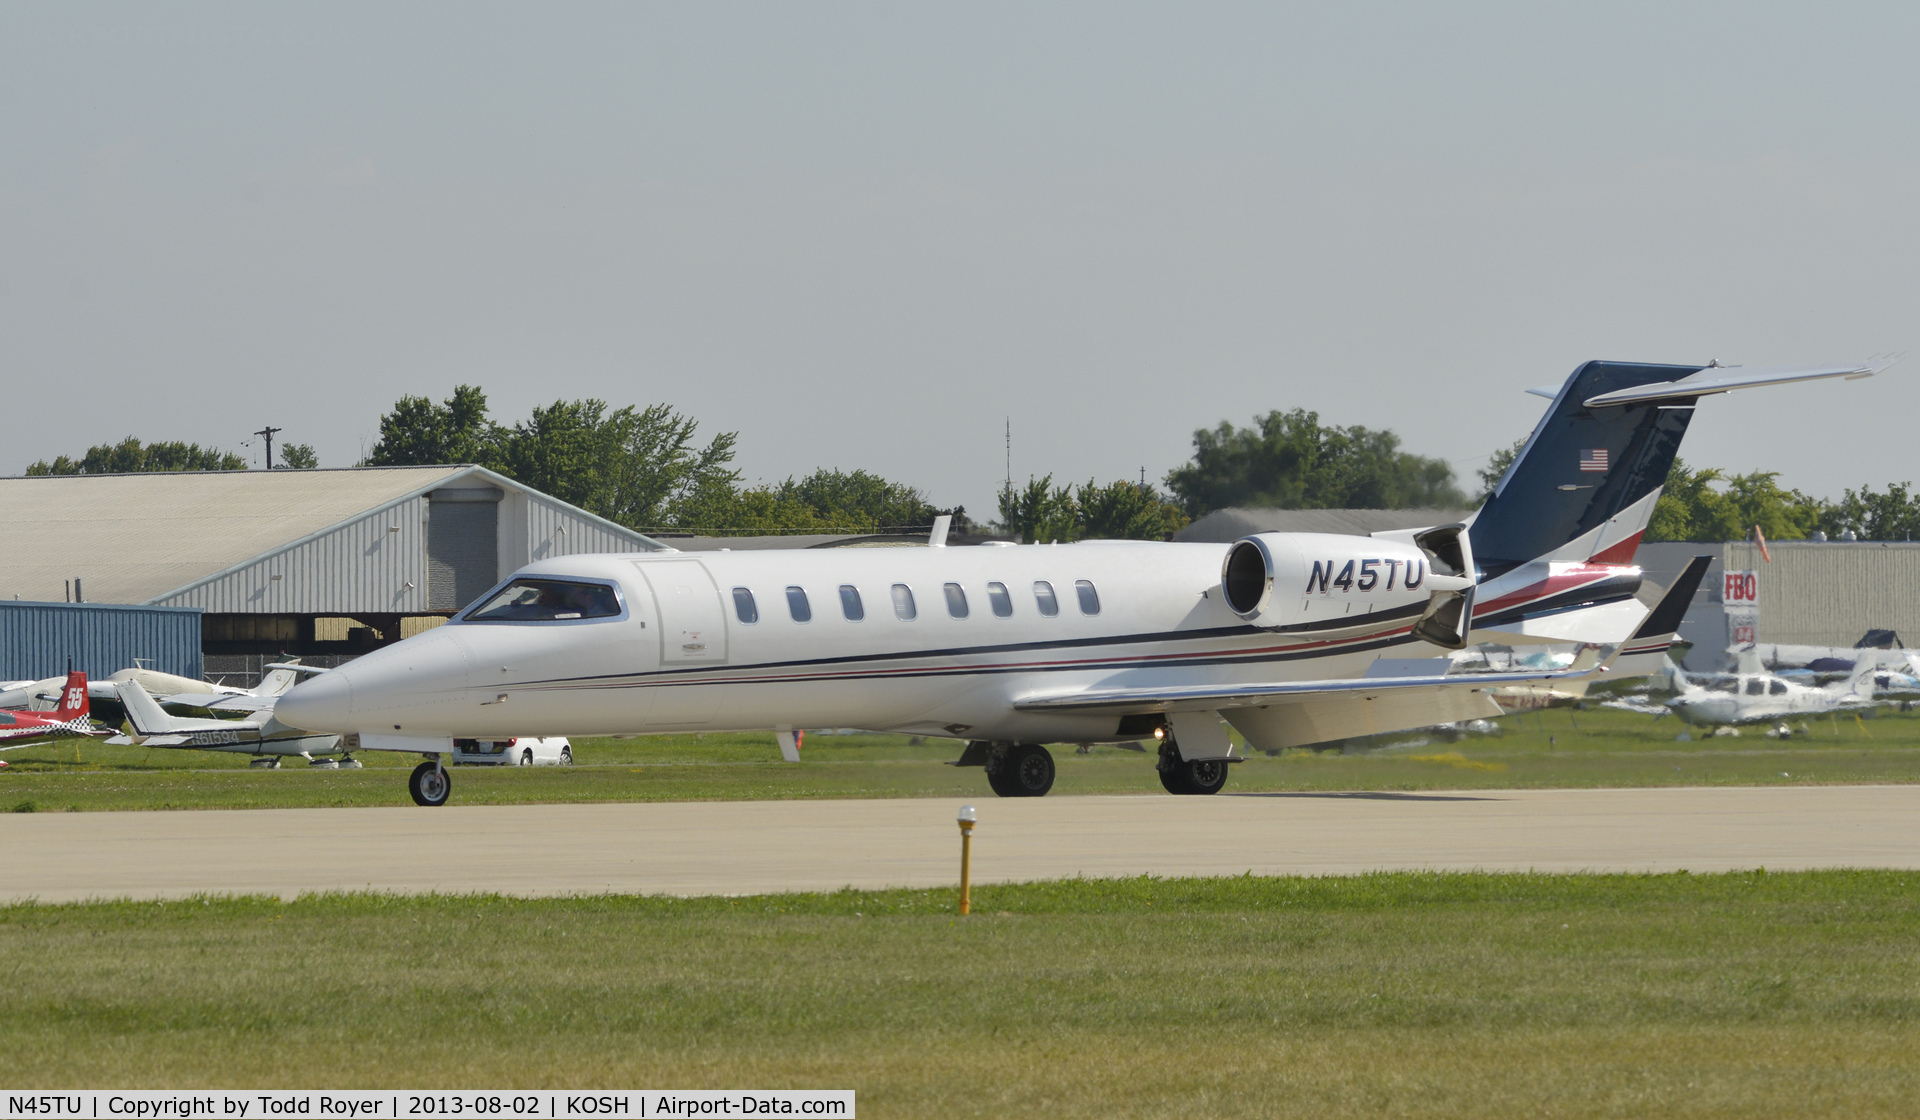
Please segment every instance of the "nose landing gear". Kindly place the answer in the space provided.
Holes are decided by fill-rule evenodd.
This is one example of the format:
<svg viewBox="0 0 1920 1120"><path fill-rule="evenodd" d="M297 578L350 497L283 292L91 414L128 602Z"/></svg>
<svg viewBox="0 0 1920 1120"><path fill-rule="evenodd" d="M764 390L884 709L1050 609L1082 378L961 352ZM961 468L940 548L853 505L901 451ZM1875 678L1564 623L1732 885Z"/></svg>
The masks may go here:
<svg viewBox="0 0 1920 1120"><path fill-rule="evenodd" d="M409 791L416 805L432 807L445 804L451 794L451 781L450 776L438 758L434 757L422 763L412 771L409 781Z"/></svg>

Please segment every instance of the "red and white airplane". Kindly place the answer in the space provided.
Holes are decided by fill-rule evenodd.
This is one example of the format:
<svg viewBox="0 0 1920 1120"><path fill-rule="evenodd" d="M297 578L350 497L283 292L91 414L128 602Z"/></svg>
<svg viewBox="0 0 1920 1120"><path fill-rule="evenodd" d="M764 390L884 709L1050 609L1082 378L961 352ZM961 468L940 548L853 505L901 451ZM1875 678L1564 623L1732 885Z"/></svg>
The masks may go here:
<svg viewBox="0 0 1920 1120"><path fill-rule="evenodd" d="M453 739L773 729L788 755L796 727L849 726L966 741L960 764L980 764L1002 796L1040 796L1053 785L1054 761L1043 745L1159 739L1158 773L1170 793L1215 793L1237 759L1223 719L1256 748L1271 749L1500 714L1491 690L1516 684L1593 679L1597 652L1569 671L1448 675L1445 653L1474 642L1582 642L1614 652L1649 633L1634 554L1699 397L1754 386L1875 374L1885 363L1781 369L1591 361L1571 374L1492 496L1466 523L1364 536L1261 533L1227 545L1116 541L997 547L762 551L568 556L530 564L444 625L296 686L279 701L275 715L291 727L348 735L348 748L423 753L410 785L418 804L445 803Z"/></svg>
<svg viewBox="0 0 1920 1120"><path fill-rule="evenodd" d="M49 740L76 736L101 737L112 733L94 727L90 719L90 700L86 674L81 671L69 671L58 705L52 712L42 713L0 709L0 750L11 750L39 744Z"/></svg>

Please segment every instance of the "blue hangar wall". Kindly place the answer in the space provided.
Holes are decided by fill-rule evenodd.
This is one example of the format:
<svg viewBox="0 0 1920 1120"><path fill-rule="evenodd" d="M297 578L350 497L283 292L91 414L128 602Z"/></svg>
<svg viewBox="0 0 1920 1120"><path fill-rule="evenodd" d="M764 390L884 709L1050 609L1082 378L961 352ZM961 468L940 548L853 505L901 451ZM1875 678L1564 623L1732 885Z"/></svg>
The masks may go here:
<svg viewBox="0 0 1920 1120"><path fill-rule="evenodd" d="M202 677L202 609L109 604L29 602L0 600L0 680L42 679L66 672L70 657L73 668L84 670L91 679L102 679L139 661L151 669L196 678Z"/></svg>

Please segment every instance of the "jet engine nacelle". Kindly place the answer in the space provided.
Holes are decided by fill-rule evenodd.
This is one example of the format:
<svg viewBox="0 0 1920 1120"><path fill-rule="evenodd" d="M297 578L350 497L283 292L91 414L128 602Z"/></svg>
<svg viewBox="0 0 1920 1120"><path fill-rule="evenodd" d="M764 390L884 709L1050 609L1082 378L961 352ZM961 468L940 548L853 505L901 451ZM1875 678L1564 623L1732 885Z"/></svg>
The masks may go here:
<svg viewBox="0 0 1920 1120"><path fill-rule="evenodd" d="M1274 630L1302 627L1331 630L1389 624L1390 620L1423 619L1445 602L1460 602L1475 584L1470 572L1462 574L1460 553L1447 551L1455 539L1449 533L1445 542L1421 540L1429 547L1381 538L1327 534L1265 533L1243 538L1229 547L1223 564L1222 591L1229 607L1254 626Z"/></svg>

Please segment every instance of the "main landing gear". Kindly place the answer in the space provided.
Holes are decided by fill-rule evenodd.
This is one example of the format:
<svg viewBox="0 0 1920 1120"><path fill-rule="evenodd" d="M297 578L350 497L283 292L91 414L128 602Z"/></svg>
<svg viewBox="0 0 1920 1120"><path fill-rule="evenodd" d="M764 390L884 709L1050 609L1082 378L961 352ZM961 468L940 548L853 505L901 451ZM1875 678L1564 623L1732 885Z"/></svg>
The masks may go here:
<svg viewBox="0 0 1920 1120"><path fill-rule="evenodd" d="M1226 784L1230 763L1224 759L1215 759L1187 761L1182 759L1178 747L1169 739L1160 744L1157 768L1162 785L1169 793L1179 795L1208 795L1216 793Z"/></svg>
<svg viewBox="0 0 1920 1120"><path fill-rule="evenodd" d="M1055 763L1050 753L1039 744L1009 744L989 754L985 764L989 785L997 795L1004 797L1040 797L1049 792L1055 780Z"/></svg>
<svg viewBox="0 0 1920 1120"><path fill-rule="evenodd" d="M433 807L445 804L451 794L451 781L450 776L438 758L434 757L422 763L413 770L409 780L409 791L416 805Z"/></svg>

